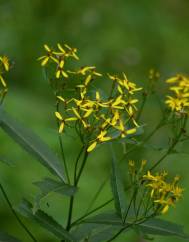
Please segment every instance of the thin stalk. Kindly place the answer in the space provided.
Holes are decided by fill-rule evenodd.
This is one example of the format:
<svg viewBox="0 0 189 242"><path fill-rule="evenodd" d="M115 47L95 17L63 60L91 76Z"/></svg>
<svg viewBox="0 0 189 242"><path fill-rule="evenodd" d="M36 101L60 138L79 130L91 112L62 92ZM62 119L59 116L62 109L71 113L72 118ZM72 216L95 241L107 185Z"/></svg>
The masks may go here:
<svg viewBox="0 0 189 242"><path fill-rule="evenodd" d="M80 178L86 163L88 157L88 153L86 149L82 163L77 176L74 177L74 186L77 186L79 182ZM74 200L74 196L71 196L70 201L69 209L68 220L66 229L69 231L71 227L71 223L73 211ZM79 158L80 156L81 151L79 154Z"/></svg>
<svg viewBox="0 0 189 242"><path fill-rule="evenodd" d="M89 153L86 151L85 152L84 158L79 171L75 181L75 184L73 185L77 186L79 182L80 178L85 166L88 156Z"/></svg>
<svg viewBox="0 0 189 242"><path fill-rule="evenodd" d="M84 146L83 146L80 151L78 155L75 163L74 172L74 184L77 178L77 174L78 164L84 148Z"/></svg>
<svg viewBox="0 0 189 242"><path fill-rule="evenodd" d="M172 144L164 155L150 168L150 171L154 170L158 165L159 167L159 165L172 151L180 140L181 136L182 138L183 130L184 130L187 123L187 117L185 117L183 125L180 129L179 133Z"/></svg>
<svg viewBox="0 0 189 242"><path fill-rule="evenodd" d="M140 144L133 147L126 152L122 157L119 162L121 163L126 157L127 155L131 153L136 149L141 146L145 144L157 131L162 127L163 123L164 120L162 119L150 133L151 134L147 135L148 136L144 138L144 139Z"/></svg>
<svg viewBox="0 0 189 242"><path fill-rule="evenodd" d="M135 190L131 199L128 207L125 215L123 223L125 223L128 215L129 213L129 211L131 207L133 201L136 195L136 191Z"/></svg>
<svg viewBox="0 0 189 242"><path fill-rule="evenodd" d="M112 198L110 199L104 203L92 210L87 213L76 220L71 224L72 227L76 225L82 221L84 219L90 215L101 209L112 202L114 199Z"/></svg>
<svg viewBox="0 0 189 242"><path fill-rule="evenodd" d="M139 120L141 116L146 102L147 98L147 92L146 94L144 91L143 96L142 102L137 115L136 120L137 122Z"/></svg>
<svg viewBox="0 0 189 242"><path fill-rule="evenodd" d="M12 213L20 225L25 231L32 240L32 241L37 242L37 241L34 236L29 230L26 226L21 220L15 211L5 190L2 185L3 184L0 184L0 188L5 199Z"/></svg>
<svg viewBox="0 0 189 242"><path fill-rule="evenodd" d="M88 207L85 214L86 214L90 211L97 199L104 187L107 181L107 179L105 179L101 184L99 188L95 194Z"/></svg>
<svg viewBox="0 0 189 242"><path fill-rule="evenodd" d="M130 227L132 227L134 225L138 225L144 222L148 219L154 217L154 214L153 214L149 216L144 218L136 219L133 223L129 224L126 226L122 228L118 231L119 232L115 234L112 238L107 241L108 242L110 242L117 238L122 232Z"/></svg>
<svg viewBox="0 0 189 242"><path fill-rule="evenodd" d="M62 137L60 133L58 131L58 136L59 142L61 153L62 158L64 167L67 180L68 184L70 184L70 179L67 165L64 152ZM59 102L57 102L56 105L56 111L59 112ZM59 130L59 122L57 119L57 127Z"/></svg>

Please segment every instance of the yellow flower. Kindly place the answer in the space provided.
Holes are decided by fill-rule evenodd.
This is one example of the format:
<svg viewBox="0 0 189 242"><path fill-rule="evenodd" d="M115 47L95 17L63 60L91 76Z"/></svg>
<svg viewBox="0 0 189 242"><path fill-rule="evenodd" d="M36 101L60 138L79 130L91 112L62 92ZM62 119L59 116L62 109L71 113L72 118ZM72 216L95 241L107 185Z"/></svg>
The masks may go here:
<svg viewBox="0 0 189 242"><path fill-rule="evenodd" d="M76 117L76 119L80 120L84 127L84 128L88 128L88 125L85 120L84 117L81 116L77 110L73 107L72 106L72 110Z"/></svg>
<svg viewBox="0 0 189 242"><path fill-rule="evenodd" d="M60 113L59 112L55 112L55 114L56 118L60 121L59 132L60 133L62 133L64 131L64 127L66 122L73 121L77 120L77 118L73 117L71 117L64 119Z"/></svg>
<svg viewBox="0 0 189 242"><path fill-rule="evenodd" d="M58 43L57 46L60 52L56 52L56 54L61 55L65 55L66 53L65 49Z"/></svg>
<svg viewBox="0 0 189 242"><path fill-rule="evenodd" d="M68 74L65 72L63 68L64 68L64 61L63 60L59 63L58 64L58 65L56 73L56 77L58 80L61 76L61 75L66 78L68 78Z"/></svg>
<svg viewBox="0 0 189 242"><path fill-rule="evenodd" d="M147 174L143 175L143 178L145 182L145 186L150 190L150 195L151 201L155 204L157 204L158 211L159 211L163 214L167 212L170 206L174 206L175 203L180 199L182 195L183 189L179 187L179 186L175 184L178 183L178 175L174 178L172 183L168 183L166 180L167 174L165 171L160 173L155 174L157 175L152 175L150 171L147 171Z"/></svg>
<svg viewBox="0 0 189 242"><path fill-rule="evenodd" d="M108 141L112 139L110 136L105 136L107 135L107 131L106 130L102 130L95 140L96 141L93 141L91 145L88 147L87 152L91 152L96 146L98 142L100 143Z"/></svg>
<svg viewBox="0 0 189 242"><path fill-rule="evenodd" d="M69 45L65 44L64 46L66 47L68 51L67 50L65 55L69 57L70 56L71 56L77 60L79 60L79 58L76 53L77 53L77 49L75 48L71 48Z"/></svg>
<svg viewBox="0 0 189 242"><path fill-rule="evenodd" d="M48 62L51 58L54 62L58 63L58 60L54 57L54 53L55 54L57 53L55 52L51 49L50 49L48 45L45 44L44 47L47 53L47 54L38 58L38 60L42 61L41 64L43 66L45 66Z"/></svg>
<svg viewBox="0 0 189 242"><path fill-rule="evenodd" d="M165 102L169 108L173 111L179 112L182 113L187 113L189 105L189 78L183 75L180 74L170 78L169 79L165 81L170 85L174 84L172 87L171 85L169 89L172 93L172 95L167 96L167 98L165 101Z"/></svg>

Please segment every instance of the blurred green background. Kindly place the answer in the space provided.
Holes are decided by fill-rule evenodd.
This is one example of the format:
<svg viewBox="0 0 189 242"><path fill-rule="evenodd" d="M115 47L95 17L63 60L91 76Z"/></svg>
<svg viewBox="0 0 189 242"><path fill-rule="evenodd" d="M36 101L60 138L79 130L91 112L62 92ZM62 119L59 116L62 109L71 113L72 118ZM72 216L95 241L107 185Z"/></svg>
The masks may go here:
<svg viewBox="0 0 189 242"><path fill-rule="evenodd" d="M125 0L99 0L93 1L77 0L0 0L0 54L7 54L13 62L13 67L8 77L9 92L5 105L8 111L39 134L57 153L59 152L53 114L54 110L54 100L50 89L43 76L42 70L36 58L42 54L44 42L54 47L57 42L65 42L79 49L80 65L94 65L101 71L115 73L125 71L131 80L136 80L139 85L144 86L148 71L152 67L158 69L163 77L179 72L188 73L189 35L189 0L163 0L153 1L145 0L141 1ZM33 200L38 191L32 183L50 175L44 168L24 152L0 130L0 139L1 143L0 154L14 163L10 166L0 163L0 180L6 189L13 204L17 206L23 197ZM81 214L90 200L95 189L108 171L110 158L105 146L94 152L90 159L80 185L80 201L76 204L75 215ZM188 155L172 155L164 162L164 167L171 169L170 174L182 174L182 184L185 188L185 194L183 200L178 204L176 209L172 209L165 217L170 220L184 225L189 233L189 214L188 205L189 201L188 178ZM0 230L13 234L24 241L30 241L29 239L10 212L1 193L0 195ZM49 205L43 204L44 209L54 216L59 222L64 223L66 214L67 200L57 195L51 195L48 200ZM143 115L143 121L149 125L149 130L157 121L159 113L156 102L152 98ZM23 220L41 242L57 241L53 236L24 218ZM77 141L73 147L73 140L66 136L64 142L67 157L71 164L74 156L77 151ZM116 241L140 242L140 239L131 232L124 238L120 238ZM156 154L147 154L133 154L138 159L148 158L156 161ZM176 238L156 237L155 242L183 241ZM108 186L96 204L100 203L111 195ZM154 141L159 144L167 142L160 134ZM187 151L188 143L183 147Z"/></svg>

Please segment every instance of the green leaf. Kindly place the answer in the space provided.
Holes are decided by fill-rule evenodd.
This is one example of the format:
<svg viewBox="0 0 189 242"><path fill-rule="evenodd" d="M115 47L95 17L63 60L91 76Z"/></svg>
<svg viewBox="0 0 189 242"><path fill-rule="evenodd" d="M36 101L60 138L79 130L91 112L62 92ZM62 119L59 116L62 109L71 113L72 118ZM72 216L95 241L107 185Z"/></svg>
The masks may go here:
<svg viewBox="0 0 189 242"><path fill-rule="evenodd" d="M0 241L3 242L22 242L20 240L14 237L3 232L0 232Z"/></svg>
<svg viewBox="0 0 189 242"><path fill-rule="evenodd" d="M78 241L82 241L85 239L90 242L99 242L106 241L114 236L121 228L123 227L114 225L115 226L101 224L89 223L83 223L85 224L80 224L72 233L77 239Z"/></svg>
<svg viewBox="0 0 189 242"><path fill-rule="evenodd" d="M93 231L96 231L100 229L101 227L102 229L102 225L100 224L88 223L90 224L86 223L83 223L79 225L79 227L78 225L76 229L72 231L72 234L76 237L78 241L83 240L87 238L91 235Z"/></svg>
<svg viewBox="0 0 189 242"><path fill-rule="evenodd" d="M118 225L122 226L122 221L118 215L113 212L105 212L107 213L102 213L95 216L87 219L83 221L86 223L94 223L99 224L114 225Z"/></svg>
<svg viewBox="0 0 189 242"><path fill-rule="evenodd" d="M90 237L89 241L92 242L106 242L112 238L113 236L119 232L121 228L118 226L107 226L106 228L102 228L101 231L99 231L95 233Z"/></svg>
<svg viewBox="0 0 189 242"><path fill-rule="evenodd" d="M57 193L62 194L60 195L72 196L76 193L77 189L76 187L69 185L66 184L62 182L56 181L50 178L45 178L44 180L37 182L32 183L41 189L41 194L37 195L35 201L34 209L34 213L40 208L40 204L41 200L48 196L49 195L54 192Z"/></svg>
<svg viewBox="0 0 189 242"><path fill-rule="evenodd" d="M69 196L73 196L77 190L77 188L73 186L66 184L62 182L56 181L50 178L45 178L44 180L37 182L32 183L41 189L42 193L47 194L53 192L55 192L64 195Z"/></svg>
<svg viewBox="0 0 189 242"><path fill-rule="evenodd" d="M7 158L3 156L0 156L0 161L5 164L9 166L13 166L14 162L15 161L12 161Z"/></svg>
<svg viewBox="0 0 189 242"><path fill-rule="evenodd" d="M165 220L157 219L153 218L155 219L150 219L143 223L139 225L137 225L142 231L143 232L147 234L161 235L168 236L175 236L187 239L189 239L189 236L184 233L183 228L182 226Z"/></svg>
<svg viewBox="0 0 189 242"><path fill-rule="evenodd" d="M0 125L3 130L15 141L24 149L32 155L37 159L54 174L58 176L61 180L65 181L64 172L63 166L62 166L60 162L56 156L42 140L35 134L30 130L25 127L13 118L8 114L1 108L0 109Z"/></svg>
<svg viewBox="0 0 189 242"><path fill-rule="evenodd" d="M44 228L48 231L54 234L57 238L62 239L64 239L70 242L74 242L76 241L74 237L59 224L50 216L41 210L38 210L34 215L32 211L33 208L31 204L31 203L24 199L18 208L18 211L24 216L38 223Z"/></svg>
<svg viewBox="0 0 189 242"><path fill-rule="evenodd" d="M124 187L121 178L120 172L117 165L115 157L113 157L112 162L112 166L111 183L112 191L114 199L115 207L118 215L121 217L122 221L124 221L127 208L126 205L126 200L125 196Z"/></svg>

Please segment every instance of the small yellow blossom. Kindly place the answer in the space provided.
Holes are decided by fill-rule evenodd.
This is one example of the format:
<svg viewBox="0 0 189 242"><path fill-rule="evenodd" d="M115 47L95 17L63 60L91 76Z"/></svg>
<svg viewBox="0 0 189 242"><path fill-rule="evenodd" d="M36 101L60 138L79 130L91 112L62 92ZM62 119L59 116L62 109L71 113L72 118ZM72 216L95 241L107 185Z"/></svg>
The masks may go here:
<svg viewBox="0 0 189 242"><path fill-rule="evenodd" d="M61 76L61 75L66 78L68 78L68 74L65 72L63 68L64 68L64 61L62 61L58 64L56 73L56 77L58 80Z"/></svg>
<svg viewBox="0 0 189 242"><path fill-rule="evenodd" d="M50 48L49 46L45 44L44 47L45 51L46 49L47 54L38 58L38 60L42 61L41 62L41 65L44 66L47 64L50 59L51 59L55 62L57 63L58 62L56 58L54 56L55 52L51 49Z"/></svg>
<svg viewBox="0 0 189 242"><path fill-rule="evenodd" d="M107 136L105 135L107 135L107 131L103 130L105 131L101 131L100 133L97 137L95 141L88 147L87 151L90 152L95 148L98 142L100 143L108 141L112 139L111 137Z"/></svg>
<svg viewBox="0 0 189 242"><path fill-rule="evenodd" d="M188 112L189 102L189 78L183 75L179 74L175 76L170 78L167 80L165 81L170 85L169 89L172 94L173 95L168 95L166 100L165 102L169 108L173 111L179 112L182 113L186 113Z"/></svg>
<svg viewBox="0 0 189 242"><path fill-rule="evenodd" d="M168 174L166 172L156 173L154 176L150 171L146 171L148 172L143 176L143 181L145 181L145 185L150 191L150 195L152 202L158 206L158 210L163 214L167 212L170 206L174 206L177 201L181 198L183 191L184 190L177 185L179 178L177 175L173 180L171 184L166 181L166 178Z"/></svg>
<svg viewBox="0 0 189 242"><path fill-rule="evenodd" d="M65 123L70 121L74 121L78 119L74 117L66 118L65 120L59 112L55 112L55 114L56 118L60 121L59 132L60 133L62 133L64 129Z"/></svg>

